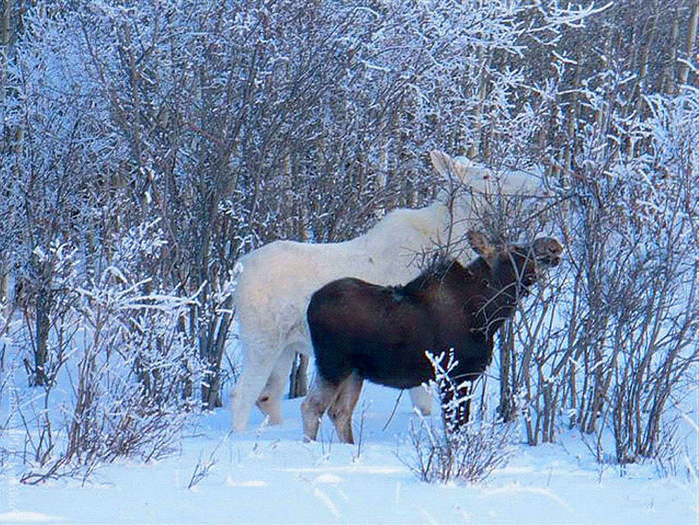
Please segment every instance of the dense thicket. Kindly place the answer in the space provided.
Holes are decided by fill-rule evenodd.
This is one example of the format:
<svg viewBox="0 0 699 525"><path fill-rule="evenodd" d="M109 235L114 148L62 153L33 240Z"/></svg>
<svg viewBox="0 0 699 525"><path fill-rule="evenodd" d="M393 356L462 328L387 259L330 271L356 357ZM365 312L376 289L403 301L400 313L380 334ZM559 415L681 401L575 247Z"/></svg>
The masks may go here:
<svg viewBox="0 0 699 525"><path fill-rule="evenodd" d="M500 413L507 419L524 413L530 443L552 440L561 420L590 433L613 429L616 460L629 461L658 454L668 408L687 392L697 358L699 209L699 95L696 68L697 0L621 0L608 5L561 5L553 1L253 1L113 1L33 2L2 0L0 20L0 272L3 278L3 387L7 392L24 370L28 383L44 389L41 405L20 403L7 420L24 421L35 462L56 469L82 458L114 457L159 446L164 420L197 402L206 407L220 405L220 391L232 368L224 363L231 322L232 269L240 255L266 242L281 238L322 242L343 240L367 229L387 208L420 205L437 189L425 155L432 148L469 156L496 168L543 171L557 199L535 226L557 232L568 246L568 270L552 283L528 324L514 324L503 336L499 359L501 382ZM53 421L43 409L55 397L69 398L64 421ZM490 222L493 235L515 234L521 226L510 216ZM56 388L68 374L80 378L81 386ZM53 438L62 424L70 445L62 448ZM133 441L118 442L126 427ZM102 432L117 441L97 440Z"/></svg>

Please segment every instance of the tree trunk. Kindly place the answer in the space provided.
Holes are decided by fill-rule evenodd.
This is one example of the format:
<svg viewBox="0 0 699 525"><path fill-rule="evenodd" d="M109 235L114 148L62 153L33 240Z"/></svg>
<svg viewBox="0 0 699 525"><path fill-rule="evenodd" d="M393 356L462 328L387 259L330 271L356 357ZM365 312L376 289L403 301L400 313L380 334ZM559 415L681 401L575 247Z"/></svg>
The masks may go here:
<svg viewBox="0 0 699 525"><path fill-rule="evenodd" d="M49 313L51 300L49 294L46 290L39 290L36 302L36 312L35 327L36 339L34 351L34 364L33 377L30 378L30 384L37 386L44 386L46 383L46 366L48 358L48 341L50 321Z"/></svg>
<svg viewBox="0 0 699 525"><path fill-rule="evenodd" d="M214 319L210 323L216 323L215 334L207 342L207 347L205 353L208 364L206 372L206 377L202 385L202 405L204 409L212 409L222 406L221 389L221 366L225 349L225 344L232 320L232 314L228 313L232 308L233 299L229 296L222 306L226 313L222 314L218 320Z"/></svg>
<svg viewBox="0 0 699 525"><path fill-rule="evenodd" d="M693 2L689 25L686 42L685 55L685 62L681 63L679 77L679 84L682 85L687 83L689 76L689 66L687 62L691 61L692 55L696 40L698 22L699 20L699 0Z"/></svg>
<svg viewBox="0 0 699 525"><path fill-rule="evenodd" d="M679 43L679 34L680 14L678 9L676 9L673 21L670 42L670 60L663 63L662 68L661 82L659 92L665 94L673 94L675 91L675 73L677 62Z"/></svg>
<svg viewBox="0 0 699 525"><path fill-rule="evenodd" d="M9 46L11 39L11 31L10 24L13 5L12 0L4 0L2 3L2 11L0 14L1 19L0 24L0 103L4 102L7 79L7 61L9 54Z"/></svg>
<svg viewBox="0 0 699 525"><path fill-rule="evenodd" d="M515 399L516 379L514 371L514 330L512 321L507 321L500 331L500 342L499 346L500 354L500 399L497 412L505 422L513 421L516 417L516 406Z"/></svg>
<svg viewBox="0 0 699 525"><path fill-rule="evenodd" d="M293 364L290 379L290 384L289 397L292 398L302 397L306 395L308 390L307 371L309 360L309 356L297 353Z"/></svg>

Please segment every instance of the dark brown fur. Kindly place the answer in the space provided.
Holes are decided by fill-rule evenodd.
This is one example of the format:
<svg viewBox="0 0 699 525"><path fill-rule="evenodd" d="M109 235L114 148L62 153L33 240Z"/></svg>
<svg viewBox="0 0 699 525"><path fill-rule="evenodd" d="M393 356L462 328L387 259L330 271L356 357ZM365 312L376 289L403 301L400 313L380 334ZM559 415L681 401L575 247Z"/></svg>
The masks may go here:
<svg viewBox="0 0 699 525"><path fill-rule="evenodd" d="M323 398L329 397L348 380L360 383L363 378L382 385L403 389L415 387L434 378L434 371L425 353L439 354L453 349L458 363L450 374L455 383L476 380L492 360L493 335L506 319L514 313L517 302L538 277L538 264L557 265L561 249L556 240L538 239L533 246L516 247L496 252L478 237L473 248L483 254L465 267L455 261L441 261L404 287L384 287L351 278L341 279L328 284L314 294L308 308L307 315L318 375L318 388L327 391ZM304 418L313 401L314 397L309 395L310 401L304 404ZM348 435L340 436L351 442L351 426ZM349 402L350 417L353 405ZM316 436L305 434L312 439Z"/></svg>

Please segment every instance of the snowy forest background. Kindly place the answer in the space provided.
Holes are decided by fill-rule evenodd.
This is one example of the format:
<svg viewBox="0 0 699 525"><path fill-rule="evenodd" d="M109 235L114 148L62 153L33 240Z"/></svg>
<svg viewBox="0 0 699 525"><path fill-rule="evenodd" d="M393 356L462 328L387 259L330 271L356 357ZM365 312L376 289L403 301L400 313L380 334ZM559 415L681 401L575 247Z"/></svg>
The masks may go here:
<svg viewBox="0 0 699 525"><path fill-rule="evenodd" d="M587 438L595 461L624 464L653 459L672 471L684 453L674 437L678 421L698 417L685 408L697 389L699 346L699 105L697 41L698 0L618 0L608 3L513 0L474 1L310 0L51 1L3 0L0 4L0 362L1 374L0 465L19 464L24 484L67 475L88 476L96 466L124 457L161 458L174 450L189 417L224 403L239 368L232 329L233 270L240 255L278 238L327 243L349 239L369 229L387 210L429 203L441 183L429 164L430 149L467 156L498 171L526 170L544 174L551 196L534 224L519 224L507 210L492 210L490 234L510 238L523 230L554 232L566 246L565 260L538 299L501 334L497 351L498 416L521 422L529 445L555 441L560 430L574 428Z"/></svg>

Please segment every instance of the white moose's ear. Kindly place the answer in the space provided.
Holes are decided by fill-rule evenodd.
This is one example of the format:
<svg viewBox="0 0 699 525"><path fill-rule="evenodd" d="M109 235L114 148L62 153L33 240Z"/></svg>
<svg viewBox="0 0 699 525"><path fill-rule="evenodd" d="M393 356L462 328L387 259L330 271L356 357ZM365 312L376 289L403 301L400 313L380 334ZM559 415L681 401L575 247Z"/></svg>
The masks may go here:
<svg viewBox="0 0 699 525"><path fill-rule="evenodd" d="M476 189L480 190L484 189L485 181L490 178L490 170L475 167L471 161L467 158L463 157L452 158L446 153L439 150L433 150L430 153L432 163L436 171L448 181L460 182L468 186L476 186Z"/></svg>
<svg viewBox="0 0 699 525"><path fill-rule="evenodd" d="M430 152L430 156L434 169L446 179L449 180L454 176L454 162L449 155L439 150L432 150Z"/></svg>

